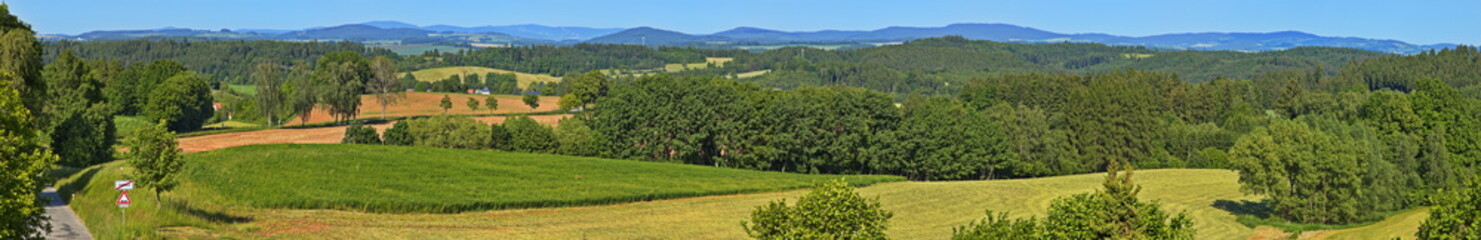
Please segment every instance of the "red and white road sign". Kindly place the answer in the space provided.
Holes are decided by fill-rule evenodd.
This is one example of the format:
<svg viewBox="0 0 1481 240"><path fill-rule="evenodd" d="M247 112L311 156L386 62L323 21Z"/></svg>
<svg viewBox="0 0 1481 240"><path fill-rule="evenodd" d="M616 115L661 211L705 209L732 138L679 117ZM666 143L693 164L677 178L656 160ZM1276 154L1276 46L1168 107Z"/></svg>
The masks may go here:
<svg viewBox="0 0 1481 240"><path fill-rule="evenodd" d="M115 189L118 190L122 191L133 190L134 188L134 181L130 180L118 180L116 181L115 182Z"/></svg>
<svg viewBox="0 0 1481 240"><path fill-rule="evenodd" d="M121 208L127 208L130 204L131 206L131 199L128 197L127 192L120 192L120 195L116 202L117 205Z"/></svg>

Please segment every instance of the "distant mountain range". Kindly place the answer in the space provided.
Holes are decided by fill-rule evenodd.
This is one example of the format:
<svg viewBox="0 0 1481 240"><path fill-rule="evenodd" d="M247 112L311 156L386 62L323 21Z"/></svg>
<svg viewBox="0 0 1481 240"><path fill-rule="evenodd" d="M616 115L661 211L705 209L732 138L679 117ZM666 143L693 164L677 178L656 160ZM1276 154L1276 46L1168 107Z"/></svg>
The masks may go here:
<svg viewBox="0 0 1481 240"><path fill-rule="evenodd" d="M873 46L916 39L956 35L969 39L1024 43L1086 42L1113 45L1143 46L1160 49L1197 50L1268 51L1307 46L1344 47L1391 53L1407 54L1457 46L1453 44L1416 45L1400 41L1351 37L1331 37L1293 31L1261 33L1184 33L1134 37L1095 33L1081 34L1066 34L1007 24L954 24L941 27L891 27L869 31L850 31L832 30L801 32L791 32L749 27L740 27L711 34L691 34L648 27L624 29L531 25L482 26L470 27L446 25L421 26L395 21L376 21L363 23L296 30L242 29L201 30L197 29L169 28L147 30L95 31L72 36L62 35L44 35L46 39L64 39L84 41L148 38L173 38L352 41L381 44L460 44L474 46L480 44L547 45L565 45L581 43L640 44L655 46L693 46L715 48L759 46L828 44L837 45Z"/></svg>

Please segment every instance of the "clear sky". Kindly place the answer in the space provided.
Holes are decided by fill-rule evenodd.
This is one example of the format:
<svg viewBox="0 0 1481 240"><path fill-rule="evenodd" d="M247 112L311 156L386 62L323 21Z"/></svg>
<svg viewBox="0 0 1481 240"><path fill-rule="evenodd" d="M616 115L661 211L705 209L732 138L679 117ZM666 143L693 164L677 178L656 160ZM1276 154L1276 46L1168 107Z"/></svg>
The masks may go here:
<svg viewBox="0 0 1481 240"><path fill-rule="evenodd" d="M794 31L831 29L846 30L869 30L892 26L941 26L953 23L1007 23L1063 33L1104 33L1133 36L1193 32L1264 32L1294 30L1326 36L1348 36L1398 40L1421 44L1442 43L1481 44L1481 0L1230 0L1226 1L1186 0L1118 1L1104 0L1062 1L1038 0L1002 1L949 1L915 0L904 1L832 0L664 0L638 1L562 0L483 1L423 0L392 1L384 0L7 0L13 12L42 33L75 34L93 30L145 29L176 27L204 29L296 29L391 19L420 25L445 24L467 26L525 24L600 27L630 27L645 26L702 34L743 26Z"/></svg>

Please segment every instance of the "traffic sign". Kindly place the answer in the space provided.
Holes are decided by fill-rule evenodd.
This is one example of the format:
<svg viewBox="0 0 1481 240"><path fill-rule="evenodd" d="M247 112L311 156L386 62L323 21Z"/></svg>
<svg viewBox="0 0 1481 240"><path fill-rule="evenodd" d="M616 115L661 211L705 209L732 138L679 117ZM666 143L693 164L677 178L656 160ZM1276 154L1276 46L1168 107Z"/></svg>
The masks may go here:
<svg viewBox="0 0 1481 240"><path fill-rule="evenodd" d="M120 195L116 202L117 205L121 208L127 208L130 204L131 206L131 199L128 197L127 192L120 192Z"/></svg>
<svg viewBox="0 0 1481 240"><path fill-rule="evenodd" d="M113 187L117 190L123 191L132 190L134 189L134 181L130 180L119 180L115 181L115 187Z"/></svg>

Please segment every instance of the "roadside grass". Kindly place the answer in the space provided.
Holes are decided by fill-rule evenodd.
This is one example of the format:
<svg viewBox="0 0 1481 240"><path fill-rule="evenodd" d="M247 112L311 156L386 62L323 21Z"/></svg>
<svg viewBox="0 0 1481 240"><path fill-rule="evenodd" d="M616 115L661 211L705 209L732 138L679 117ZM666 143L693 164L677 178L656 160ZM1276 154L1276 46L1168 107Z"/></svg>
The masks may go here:
<svg viewBox="0 0 1481 240"><path fill-rule="evenodd" d="M79 216L96 239L120 239L163 238L160 228L187 229L214 229L223 220L240 221L244 218L191 207L183 201L169 193L165 195L165 202L161 202L154 191L140 187L128 192L133 205L123 210L113 203L121 194L112 188L115 180L130 179L126 174L132 171L123 160L119 160L86 168L56 183L59 194Z"/></svg>
<svg viewBox="0 0 1481 240"><path fill-rule="evenodd" d="M528 87L530 83L539 82L553 83L561 81L561 77L553 76L546 74L537 74L518 72L500 69L474 66L458 66L454 67L442 67L423 69L410 72L415 76L417 80L425 82L433 82L442 80L454 74L460 75L477 74L482 78L484 74L490 73L507 74L513 73L516 77L519 87L524 88ZM397 73L398 76L406 74L404 73Z"/></svg>

